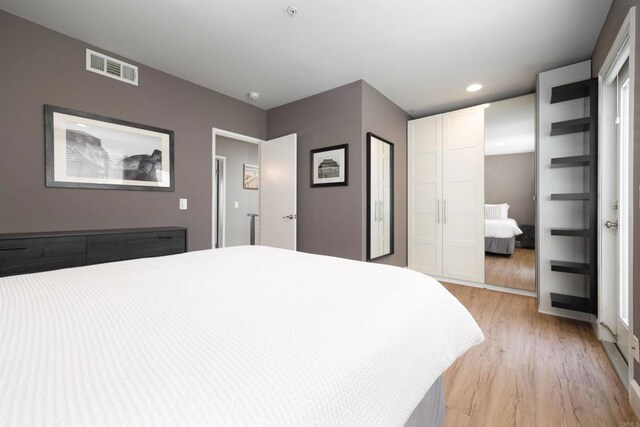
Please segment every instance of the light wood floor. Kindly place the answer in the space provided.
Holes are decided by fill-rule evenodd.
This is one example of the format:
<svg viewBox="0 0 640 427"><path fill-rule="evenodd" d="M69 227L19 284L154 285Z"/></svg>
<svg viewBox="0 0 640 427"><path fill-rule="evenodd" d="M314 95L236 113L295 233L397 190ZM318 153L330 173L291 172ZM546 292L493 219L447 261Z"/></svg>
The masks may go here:
<svg viewBox="0 0 640 427"><path fill-rule="evenodd" d="M472 426L605 426L640 425L629 404L626 390L617 377L593 331L589 324L537 313L535 298L464 286L444 284L467 307L485 333L485 342L466 353L444 374L447 411L445 423L447 427Z"/></svg>
<svg viewBox="0 0 640 427"><path fill-rule="evenodd" d="M536 287L535 280L535 250L531 249L515 248L514 254L508 256L485 254L485 283L495 285L499 285L522 290L535 291Z"/></svg>

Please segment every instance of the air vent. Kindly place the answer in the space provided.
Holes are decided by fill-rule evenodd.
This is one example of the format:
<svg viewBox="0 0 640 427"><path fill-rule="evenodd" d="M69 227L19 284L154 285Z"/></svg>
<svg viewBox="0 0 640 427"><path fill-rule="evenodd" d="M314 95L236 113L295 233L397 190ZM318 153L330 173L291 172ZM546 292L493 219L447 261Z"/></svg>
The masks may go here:
<svg viewBox="0 0 640 427"><path fill-rule="evenodd" d="M86 52L86 69L90 71L138 86L138 69L135 65L128 64L119 60L97 52L87 49Z"/></svg>

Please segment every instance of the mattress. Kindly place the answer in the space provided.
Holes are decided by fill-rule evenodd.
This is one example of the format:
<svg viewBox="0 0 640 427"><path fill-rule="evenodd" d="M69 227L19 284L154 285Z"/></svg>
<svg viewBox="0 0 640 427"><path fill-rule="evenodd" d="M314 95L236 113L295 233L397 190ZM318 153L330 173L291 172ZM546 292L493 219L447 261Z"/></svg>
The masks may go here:
<svg viewBox="0 0 640 427"><path fill-rule="evenodd" d="M514 219L508 218L506 219L485 219L485 237L496 238L509 238L517 236L523 233L518 226L517 222Z"/></svg>
<svg viewBox="0 0 640 427"><path fill-rule="evenodd" d="M406 269L256 246L210 250L11 277L0 279L0 426L214 425L219 426L402 426L445 370L465 351L483 340L483 333L464 306L434 279Z"/></svg>

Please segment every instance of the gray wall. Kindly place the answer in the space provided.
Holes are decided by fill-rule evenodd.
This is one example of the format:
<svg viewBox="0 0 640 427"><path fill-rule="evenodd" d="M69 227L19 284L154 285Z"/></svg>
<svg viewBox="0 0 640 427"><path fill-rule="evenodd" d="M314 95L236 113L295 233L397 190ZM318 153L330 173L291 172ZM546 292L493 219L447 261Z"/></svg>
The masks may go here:
<svg viewBox="0 0 640 427"><path fill-rule="evenodd" d="M296 132L298 139L297 154L298 158L297 189L298 217L297 246L299 251L343 257L356 260L363 260L362 244L363 240L363 188L362 99L362 83L359 81L279 107L268 110L267 114L268 132L268 140ZM310 188L310 149L349 143L349 186Z"/></svg>
<svg viewBox="0 0 640 427"><path fill-rule="evenodd" d="M394 254L390 256L381 258L375 262L400 266L407 266L407 121L411 119L409 115L369 84L363 81L362 101L363 111L362 115L363 141L363 146L366 150L366 133L371 132L384 139L394 143ZM363 192L363 234L366 230L366 175ZM366 173L366 156L363 156L363 171Z"/></svg>
<svg viewBox="0 0 640 427"><path fill-rule="evenodd" d="M640 18L639 14L640 10L640 0L614 0L595 46L592 61L592 72L596 77L627 14L632 6L636 6L636 48L635 79L636 83L634 96L635 114L633 118L634 136L634 146L633 159L634 165L633 188L640 188L640 83L640 34ZM634 207L633 220L633 263L634 267L633 276L633 328L637 337L640 330L640 266L640 228L640 209L638 209L638 193L633 190L633 199L629 205ZM634 361L634 378L640 382L640 364Z"/></svg>
<svg viewBox="0 0 640 427"><path fill-rule="evenodd" d="M407 265L406 244L406 131L408 115L366 82L362 80L267 111L268 135L269 139L292 133L298 133L298 249L302 251L343 257L358 260L366 259L366 133L371 132L394 143L395 193L394 225L395 231L395 253L376 262L402 266ZM310 149L349 143L349 186L343 187L310 188Z"/></svg>
<svg viewBox="0 0 640 427"><path fill-rule="evenodd" d="M0 57L7 59L0 68L0 127L2 134L0 144L0 233L81 229L138 227L175 225L189 227L189 250L211 248L212 139L210 130L215 127L261 138L266 138L266 112L250 105L123 58L139 66L140 83L138 87L101 76L85 69L85 43L0 11ZM176 192L171 193L158 192L45 188L43 110L44 103L122 119L175 131ZM178 210L178 198L189 198L189 210Z"/></svg>
<svg viewBox="0 0 640 427"><path fill-rule="evenodd" d="M533 199L535 191L535 153L521 153L501 155L485 156L485 203L490 204L510 203L509 217L515 219L519 224L526 225L535 224L535 203Z"/></svg>
<svg viewBox="0 0 640 427"><path fill-rule="evenodd" d="M259 213L259 190L243 189L243 165L247 163L257 165L259 161L259 145L217 136L216 141L216 156L226 156L225 215L225 246L249 245L250 241L250 218L246 215L250 213ZM239 207L234 209L234 202L239 202Z"/></svg>

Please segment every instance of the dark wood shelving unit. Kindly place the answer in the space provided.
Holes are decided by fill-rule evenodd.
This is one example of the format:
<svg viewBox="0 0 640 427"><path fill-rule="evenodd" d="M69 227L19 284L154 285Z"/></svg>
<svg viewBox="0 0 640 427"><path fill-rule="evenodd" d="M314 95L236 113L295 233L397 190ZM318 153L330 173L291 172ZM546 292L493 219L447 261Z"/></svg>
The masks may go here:
<svg viewBox="0 0 640 427"><path fill-rule="evenodd" d="M550 261L552 271L568 273L584 275L588 275L590 271L590 265L585 263L581 263L560 261L554 261Z"/></svg>
<svg viewBox="0 0 640 427"><path fill-rule="evenodd" d="M551 104L589 97L592 87L591 80L587 80L555 87L552 89Z"/></svg>
<svg viewBox="0 0 640 427"><path fill-rule="evenodd" d="M588 238L590 235L590 229L567 228L561 229L563 228L552 228L551 231L551 235L556 236L582 237Z"/></svg>
<svg viewBox="0 0 640 427"><path fill-rule="evenodd" d="M553 136L576 133L585 132L590 130L591 121L590 117L582 118L552 123L551 136Z"/></svg>
<svg viewBox="0 0 640 427"><path fill-rule="evenodd" d="M553 307L566 309L586 313L597 314L597 310L594 311L592 302L590 298L579 297L575 296L553 293L550 294Z"/></svg>
<svg viewBox="0 0 640 427"><path fill-rule="evenodd" d="M590 198L590 193L562 193L558 194L551 194L551 200L555 200L560 201L562 200L567 201L577 200L582 201L591 199Z"/></svg>
<svg viewBox="0 0 640 427"><path fill-rule="evenodd" d="M587 192L579 193L571 193L551 194L551 201L582 201L588 221L586 228L551 228L551 235L562 237L580 237L584 239L587 256L586 262L550 261L550 269L555 272L581 275L586 277L586 295L582 297L557 293L550 293L552 307L593 314L597 314L598 309L597 290L597 207L598 143L597 139L598 129L597 115L598 107L598 82L595 78L552 88L551 104L589 97L589 106L590 116L576 119L552 123L550 132L551 136L585 132L589 132L589 143L588 154L551 159L550 168L581 167L589 167L589 179Z"/></svg>
<svg viewBox="0 0 640 427"><path fill-rule="evenodd" d="M573 156L557 158L551 158L551 168L572 167L589 166L590 162L590 155L581 155L579 156Z"/></svg>

